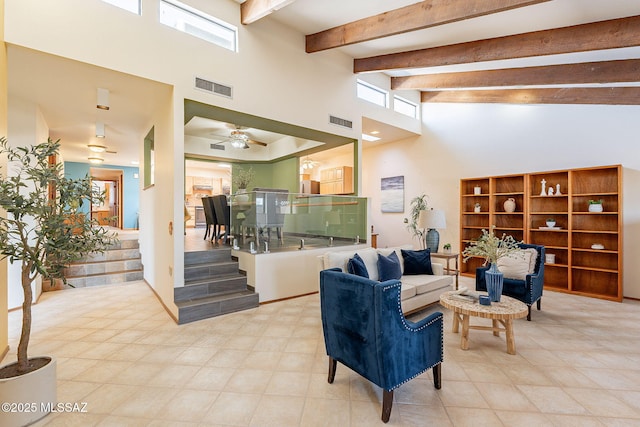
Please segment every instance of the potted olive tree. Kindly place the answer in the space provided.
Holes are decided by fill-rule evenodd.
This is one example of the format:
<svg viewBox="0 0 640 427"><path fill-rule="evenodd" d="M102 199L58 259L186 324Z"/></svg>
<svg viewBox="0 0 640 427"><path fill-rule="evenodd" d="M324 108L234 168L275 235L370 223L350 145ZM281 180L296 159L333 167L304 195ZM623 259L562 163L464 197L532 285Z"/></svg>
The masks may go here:
<svg viewBox="0 0 640 427"><path fill-rule="evenodd" d="M0 217L0 257L8 259L10 263L21 262L21 282L24 298L22 309L22 329L17 351L17 361L0 368L0 399L3 403L30 404L29 409L16 407L16 411L0 411L0 426L27 425L44 416L53 409L50 404L56 402L55 360L50 357L27 357L32 321L31 311L33 299L32 283L38 275L51 279L64 278L63 270L69 263L94 252L101 252L116 241L115 236L95 223L81 212L82 204L102 201L105 195L94 189L88 176L82 179L69 179L64 177L61 164L49 161L59 152L60 142L49 140L44 143L28 147L11 147L5 138L0 138L0 156L7 160L8 166L0 178L0 206L3 211Z"/></svg>

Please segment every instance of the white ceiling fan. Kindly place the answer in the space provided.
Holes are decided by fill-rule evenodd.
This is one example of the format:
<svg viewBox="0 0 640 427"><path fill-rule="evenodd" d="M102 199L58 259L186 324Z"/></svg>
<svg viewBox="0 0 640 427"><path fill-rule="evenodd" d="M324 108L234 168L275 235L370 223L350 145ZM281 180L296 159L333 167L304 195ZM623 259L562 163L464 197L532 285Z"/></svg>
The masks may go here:
<svg viewBox="0 0 640 427"><path fill-rule="evenodd" d="M232 147L238 149L248 149L250 144L262 146L267 146L267 144L263 142L253 139L249 133L244 130L241 126L235 125L228 125L228 127L232 127L230 134L226 136L215 134L212 135L224 139L219 142L214 144L213 143L211 147L222 144L226 142L230 142Z"/></svg>

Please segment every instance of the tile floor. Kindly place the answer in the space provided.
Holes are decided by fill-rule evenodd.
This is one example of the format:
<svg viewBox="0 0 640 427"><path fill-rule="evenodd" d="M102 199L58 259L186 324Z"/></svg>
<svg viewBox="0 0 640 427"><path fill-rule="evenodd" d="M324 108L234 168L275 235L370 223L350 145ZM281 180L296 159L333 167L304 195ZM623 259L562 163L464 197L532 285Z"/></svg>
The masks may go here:
<svg viewBox="0 0 640 427"><path fill-rule="evenodd" d="M42 426L380 426L381 390L339 364L334 385L327 384L327 362L322 337L318 294L261 306L257 309L179 326L172 321L143 281L118 286L77 289L47 293L35 307L31 355L55 355L58 363L58 402L87 402L87 414L52 414L36 424ZM459 336L451 333L451 313L445 310L445 357L442 390L433 389L431 371L397 389L389 426L640 426L640 302L617 303L550 292L543 299L543 311L533 313L533 321L517 320L515 324L517 355L507 355L504 336L496 338L490 332L471 330L469 351L459 349ZM20 312L9 313L10 348L17 346ZM13 352L4 359L14 361Z"/></svg>

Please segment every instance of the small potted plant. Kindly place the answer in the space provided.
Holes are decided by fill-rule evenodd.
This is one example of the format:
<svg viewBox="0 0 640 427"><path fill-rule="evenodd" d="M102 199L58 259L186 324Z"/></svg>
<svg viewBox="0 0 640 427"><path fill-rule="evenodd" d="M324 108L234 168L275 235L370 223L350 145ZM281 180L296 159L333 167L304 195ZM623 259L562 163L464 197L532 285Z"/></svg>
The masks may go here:
<svg viewBox="0 0 640 427"><path fill-rule="evenodd" d="M232 181L235 187L237 192L241 192L239 190L246 190L255 177L255 172L252 167L246 168L242 168L238 167L233 170L232 176Z"/></svg>
<svg viewBox="0 0 640 427"><path fill-rule="evenodd" d="M451 253L451 244L449 243L447 243L443 245L444 254L445 253Z"/></svg>
<svg viewBox="0 0 640 427"><path fill-rule="evenodd" d="M597 200L590 200L588 201L589 205L588 210L590 212L603 212L603 202L602 198Z"/></svg>
<svg viewBox="0 0 640 427"><path fill-rule="evenodd" d="M235 201L241 203L247 203L250 198L248 193L247 195L247 189L255 177L255 172L252 167L246 168L242 168L238 167L234 169L232 175L232 182L236 189Z"/></svg>
<svg viewBox="0 0 640 427"><path fill-rule="evenodd" d="M556 224L556 220L553 218L547 218L546 221L546 225L551 228L555 226Z"/></svg>

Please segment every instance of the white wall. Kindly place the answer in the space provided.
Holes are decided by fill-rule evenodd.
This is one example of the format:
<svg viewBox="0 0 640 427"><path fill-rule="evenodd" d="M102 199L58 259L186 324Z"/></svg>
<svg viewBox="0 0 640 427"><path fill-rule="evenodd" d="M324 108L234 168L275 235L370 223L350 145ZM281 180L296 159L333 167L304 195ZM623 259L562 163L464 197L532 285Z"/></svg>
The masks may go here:
<svg viewBox="0 0 640 427"><path fill-rule="evenodd" d="M440 243L452 242L454 250L459 250L459 180L463 178L595 166L623 164L623 230L624 296L640 298L640 265L636 260L640 258L640 248L635 244L640 238L640 198L636 189L640 186L640 122L637 118L640 113L640 106L528 105L480 104L423 104L423 120L424 130L422 136L367 149L363 153L364 174L363 181L363 196L372 196L372 220L379 234L379 246L391 246L409 242L410 237L402 221L409 213L409 200L424 191L429 197L430 206L446 210L447 229L440 231ZM380 177L405 175L405 214L381 214L378 193Z"/></svg>
<svg viewBox="0 0 640 427"><path fill-rule="evenodd" d="M183 286L183 202L182 198L184 169L183 100L187 98L217 106L353 138L360 136L360 124L351 59L338 52L324 52L312 55L304 53L304 36L267 19L248 26L240 25L239 3L229 0L182 0L188 4L239 27L239 53L232 52L158 23L158 0L142 0L143 16L137 16L101 1L59 0L55 2L43 2L39 0L5 0L5 35L7 42L165 83L173 87L172 96L158 117L162 120L152 123L156 129L156 176L154 188L143 192L141 199L140 224L141 250L145 267L145 277L166 305L175 313L173 302L173 286ZM231 100L192 89L195 75L233 86L235 96ZM329 113L354 122L353 131L328 124ZM169 236L169 222L173 225L173 234Z"/></svg>
<svg viewBox="0 0 640 427"><path fill-rule="evenodd" d="M48 137L48 127L41 112L35 104L19 99L14 96L10 96L8 105L9 109L8 118L8 127L7 138L9 145L14 147L23 146L29 146L41 143L46 142ZM22 262L15 262L7 265L7 276L8 304L9 309L20 307L24 300L23 291L21 283L21 270ZM36 302L42 292L42 283L40 279L34 281L32 285L33 293L33 300ZM7 173L12 174L12 168L10 163L8 166Z"/></svg>

